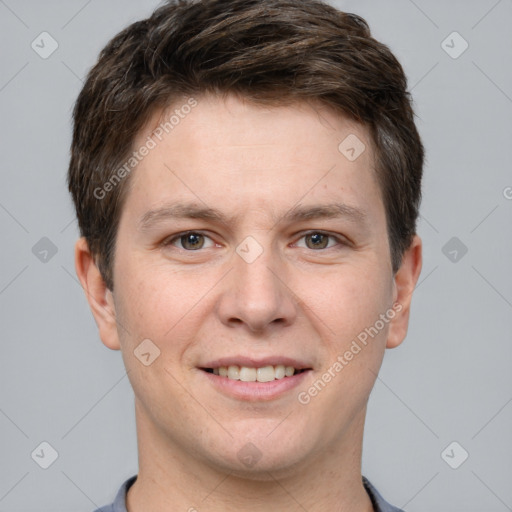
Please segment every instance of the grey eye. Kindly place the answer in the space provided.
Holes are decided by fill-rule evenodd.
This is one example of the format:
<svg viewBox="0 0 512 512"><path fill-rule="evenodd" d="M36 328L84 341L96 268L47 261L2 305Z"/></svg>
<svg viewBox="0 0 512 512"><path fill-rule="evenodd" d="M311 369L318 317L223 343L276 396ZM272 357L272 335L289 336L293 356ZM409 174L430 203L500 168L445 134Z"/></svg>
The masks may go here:
<svg viewBox="0 0 512 512"><path fill-rule="evenodd" d="M329 242L329 236L321 233L311 233L304 236L306 242L306 246L311 249L323 249L327 247Z"/></svg>
<svg viewBox="0 0 512 512"><path fill-rule="evenodd" d="M184 249L191 250L197 250L203 248L205 241L204 235L197 233L187 233L189 234L182 235L179 239L181 244Z"/></svg>

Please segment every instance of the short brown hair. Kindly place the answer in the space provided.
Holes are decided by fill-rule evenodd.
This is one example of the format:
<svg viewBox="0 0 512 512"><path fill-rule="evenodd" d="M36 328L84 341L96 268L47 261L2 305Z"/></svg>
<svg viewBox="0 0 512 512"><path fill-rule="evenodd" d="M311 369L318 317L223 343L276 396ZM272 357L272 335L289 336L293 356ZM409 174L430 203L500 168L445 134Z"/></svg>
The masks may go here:
<svg viewBox="0 0 512 512"><path fill-rule="evenodd" d="M112 39L102 51L96 65L91 69L74 108L74 128L68 177L68 185L75 205L81 235L85 237L108 287L113 288L112 267L117 229L129 176L100 200L95 192L104 185L130 156L136 135L153 113L170 105L181 96L198 96L204 93L224 94L235 93L259 104L281 105L298 101L317 101L368 127L375 153L376 172L386 210L391 256L394 272L400 267L403 252L409 247L415 232L420 200L424 150L414 122L414 115L403 69L389 49L372 37L367 23L359 16L342 12L318 0L169 0L147 19L132 24Z"/></svg>

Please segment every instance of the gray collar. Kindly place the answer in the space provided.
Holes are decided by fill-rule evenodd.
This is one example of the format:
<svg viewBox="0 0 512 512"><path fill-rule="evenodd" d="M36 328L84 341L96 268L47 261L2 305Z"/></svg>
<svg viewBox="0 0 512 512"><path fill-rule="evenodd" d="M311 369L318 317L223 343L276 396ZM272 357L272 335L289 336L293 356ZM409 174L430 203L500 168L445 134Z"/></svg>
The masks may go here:
<svg viewBox="0 0 512 512"><path fill-rule="evenodd" d="M372 502L375 512L403 512L402 510L395 507L386 502L373 485L363 476L363 484ZM135 482L137 475L135 475L124 482L118 492L114 502L110 505L97 510L94 512L127 512L126 505L126 494L131 485Z"/></svg>

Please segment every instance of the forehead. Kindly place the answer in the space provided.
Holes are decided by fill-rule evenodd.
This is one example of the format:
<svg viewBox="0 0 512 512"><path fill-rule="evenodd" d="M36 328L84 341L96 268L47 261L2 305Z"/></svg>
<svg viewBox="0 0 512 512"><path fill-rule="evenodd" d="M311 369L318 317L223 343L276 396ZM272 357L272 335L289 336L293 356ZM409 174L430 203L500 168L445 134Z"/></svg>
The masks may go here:
<svg viewBox="0 0 512 512"><path fill-rule="evenodd" d="M197 98L184 98L175 102L163 111L156 112L139 135L139 140L148 135L163 140L164 144L174 138L176 143L186 139L187 147L200 152L204 150L211 152L218 148L225 154L229 147L234 153L242 149L248 155L256 152L261 158L263 146L267 150L273 146L273 155L281 154L292 147L302 147L306 151L310 151L313 146L327 155L332 153L337 157L340 150L345 151L356 144L357 156L364 149L366 163L372 165L371 142L366 127L317 101L290 101L282 105L266 105L258 104L242 96L231 94L222 97L211 94L205 94ZM348 137L349 141L340 148L338 143ZM355 156L348 153L344 154L350 159ZM287 152L287 158L294 156Z"/></svg>
<svg viewBox="0 0 512 512"><path fill-rule="evenodd" d="M373 165L373 153L367 129L359 123L348 119L320 104L300 102L284 106L262 106L233 95L222 97L205 95L197 98L184 98L163 111L157 112L135 140L134 149L141 147L149 140L153 141L152 148L138 164L132 176L129 198L155 206L175 198L195 199L219 207L266 208L279 216L280 207L288 209L291 202L317 202L322 198L330 202L343 196L346 201L370 207L372 202L381 202Z"/></svg>

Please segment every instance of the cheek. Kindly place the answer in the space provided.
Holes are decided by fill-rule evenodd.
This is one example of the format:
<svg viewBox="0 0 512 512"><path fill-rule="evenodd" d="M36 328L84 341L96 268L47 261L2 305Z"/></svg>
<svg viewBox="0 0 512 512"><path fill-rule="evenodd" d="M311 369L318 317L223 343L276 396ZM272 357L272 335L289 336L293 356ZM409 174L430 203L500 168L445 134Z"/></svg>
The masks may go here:
<svg viewBox="0 0 512 512"><path fill-rule="evenodd" d="M116 300L116 313L124 363L129 373L129 378L136 395L146 407L157 407L157 403L165 403L169 406L186 403L187 399L186 393L178 383L182 381L187 369L184 354L190 345L200 322L198 318L201 308L195 306L204 292L198 295L197 291L190 287L190 279L185 279L189 285L185 286L184 278L140 265L126 266L120 264L118 268L119 274L129 276L115 287L118 300ZM156 414L160 414L157 410L152 412Z"/></svg>
<svg viewBox="0 0 512 512"><path fill-rule="evenodd" d="M119 302L115 304L119 322L126 326L131 338L148 338L163 341L172 334L179 331L180 326L193 310L198 298L205 294L207 289L207 284L204 279L196 279L189 275L185 276L160 265L152 265L134 258L132 265L120 259L116 270L118 276L129 276L115 283Z"/></svg>
<svg viewBox="0 0 512 512"><path fill-rule="evenodd" d="M155 366L160 366L162 370L168 369L174 377L179 379L186 378L188 370L194 366L191 356L195 344L200 342L202 336L198 334L205 321L205 317L214 307L215 296L210 292L219 278L215 275L210 276L204 272L194 275L169 270L168 266L142 264L125 266L121 260L118 269L119 275L130 276L117 286L116 314L119 326L118 328L125 365L137 374L141 372L141 364L134 355L142 350L138 348L144 340L150 340L157 348L152 350L159 356L155 361ZM164 382L175 386L172 377L165 373L161 373L159 378ZM145 380L145 385L150 385L149 381Z"/></svg>
<svg viewBox="0 0 512 512"><path fill-rule="evenodd" d="M314 318L322 337L325 354L322 366L298 398L307 410L314 411L312 418L326 417L325 433L326 437L335 437L340 435L339 424L346 424L362 413L382 362L390 319L386 322L380 319L392 305L392 277L383 278L383 271L377 266L365 266L364 272L351 268L339 272L325 280L323 292L311 296L316 302L307 304L315 313Z"/></svg>
<svg viewBox="0 0 512 512"><path fill-rule="evenodd" d="M367 328L373 326L380 316L392 306L392 276L390 272L385 272L379 263L339 266L337 270L319 279L309 280L309 285L304 286L299 295L304 298L305 311L311 310L312 317L325 335L329 339L336 349L340 349L356 337Z"/></svg>

